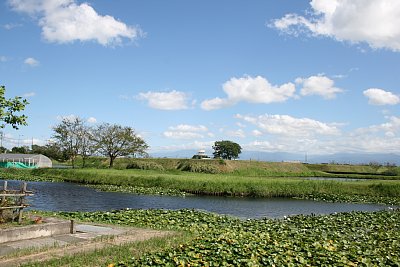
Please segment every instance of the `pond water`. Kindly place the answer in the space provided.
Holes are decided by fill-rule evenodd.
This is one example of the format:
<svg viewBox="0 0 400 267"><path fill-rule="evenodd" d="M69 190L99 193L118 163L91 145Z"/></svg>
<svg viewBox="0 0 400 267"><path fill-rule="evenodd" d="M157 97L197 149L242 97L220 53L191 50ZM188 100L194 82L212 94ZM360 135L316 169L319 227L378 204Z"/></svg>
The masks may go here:
<svg viewBox="0 0 400 267"><path fill-rule="evenodd" d="M204 210L221 214L231 215L241 218L281 218L285 216L303 214L329 214L337 212L364 211L375 211L389 208L390 206L374 204L330 203L307 200L301 200L286 198L241 198L225 197L203 196L189 196L183 197L167 196L139 195L123 193L95 191L95 189L72 183L58 182L28 182L28 190L34 191L34 195L27 198L31 208L36 210L59 211L105 211L128 208L135 209L183 209L183 208ZM8 189L16 189L20 187L21 181L8 181Z"/></svg>

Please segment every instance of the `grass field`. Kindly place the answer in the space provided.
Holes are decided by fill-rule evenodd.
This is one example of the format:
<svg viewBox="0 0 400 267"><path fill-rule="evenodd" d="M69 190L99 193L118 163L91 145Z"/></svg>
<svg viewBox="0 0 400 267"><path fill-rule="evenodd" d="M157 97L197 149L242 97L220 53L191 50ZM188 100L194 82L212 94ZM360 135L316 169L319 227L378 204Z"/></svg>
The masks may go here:
<svg viewBox="0 0 400 267"><path fill-rule="evenodd" d="M106 169L100 168L70 169L39 169L27 171L13 170L3 170L1 175L5 178L19 176L26 179L56 179L64 181L101 186L102 191L108 187L114 191L139 192L149 193L155 192L176 192L179 196L179 192L214 195L235 196L278 197L290 197L320 199L328 201L352 201L375 202L391 204L400 204L400 185L399 176L392 176L372 175L371 166L358 166L336 165L330 166L320 165L324 168L330 168L336 171L340 170L340 167L347 168L344 172L349 173L349 167L353 168L353 173L356 177L369 178L355 181L335 180L307 180L300 177L328 176L339 177L338 175L320 171L318 165L313 165L293 163L267 163L263 162L203 160L182 160L161 159L157 160L139 160L140 164L136 164L134 169ZM208 171L220 167L226 171L210 172ZM367 175L358 173L361 172L367 173ZM191 171L185 171L188 167ZM135 188L142 188L136 191Z"/></svg>

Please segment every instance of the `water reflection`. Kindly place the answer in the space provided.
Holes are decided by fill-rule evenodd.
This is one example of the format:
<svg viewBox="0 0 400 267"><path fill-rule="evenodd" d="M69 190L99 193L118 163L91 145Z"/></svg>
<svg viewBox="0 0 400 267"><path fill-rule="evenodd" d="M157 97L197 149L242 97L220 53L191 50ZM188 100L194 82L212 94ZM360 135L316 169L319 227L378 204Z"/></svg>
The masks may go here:
<svg viewBox="0 0 400 267"><path fill-rule="evenodd" d="M28 182L28 190L34 191L34 196L28 197L28 201L31 205L31 209L54 211L104 211L127 208L138 209L184 209L182 208L205 210L221 214L225 214L243 218L260 218L264 217L275 218L280 218L284 216L300 214L329 214L337 212L364 211L375 211L384 209L389 207L384 205L370 204L334 203L319 202L308 200L301 200L281 198L240 198L224 197L202 196L189 196L183 197L140 195L110 192L100 192L90 188L71 183L53 182ZM9 188L16 188L20 186L21 181L9 181Z"/></svg>

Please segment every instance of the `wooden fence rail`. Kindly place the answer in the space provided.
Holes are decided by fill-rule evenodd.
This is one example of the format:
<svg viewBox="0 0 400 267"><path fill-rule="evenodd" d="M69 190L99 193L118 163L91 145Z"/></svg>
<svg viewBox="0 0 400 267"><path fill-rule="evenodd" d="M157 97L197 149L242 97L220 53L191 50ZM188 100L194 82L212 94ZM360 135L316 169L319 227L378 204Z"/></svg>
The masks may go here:
<svg viewBox="0 0 400 267"><path fill-rule="evenodd" d="M7 181L4 181L3 188L0 192L1 201L0 202L0 218L3 218L3 210L12 210L12 220L13 222L17 216L18 218L18 223L22 222L23 209L29 206L25 201L25 197L28 196L33 195L32 192L27 190L27 183L23 182L20 190L9 190L7 186L8 185Z"/></svg>

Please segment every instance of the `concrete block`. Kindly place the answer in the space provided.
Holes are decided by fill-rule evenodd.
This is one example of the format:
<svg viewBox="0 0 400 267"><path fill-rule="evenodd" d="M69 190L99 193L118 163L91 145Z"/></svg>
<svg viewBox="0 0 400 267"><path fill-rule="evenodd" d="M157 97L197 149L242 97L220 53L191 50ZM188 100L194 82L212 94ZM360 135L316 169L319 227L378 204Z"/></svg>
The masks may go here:
<svg viewBox="0 0 400 267"><path fill-rule="evenodd" d="M0 244L2 243L15 241L22 240L31 239L41 237L51 236L71 233L71 231L76 231L73 229L71 229L71 221L57 220L51 220L44 223L40 224L9 228L4 229L0 229Z"/></svg>

